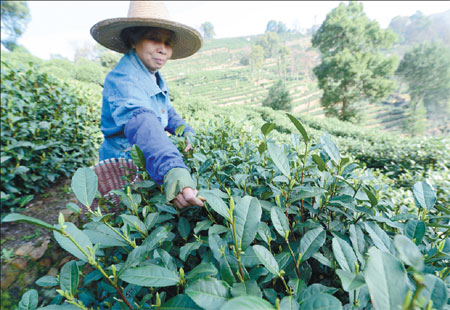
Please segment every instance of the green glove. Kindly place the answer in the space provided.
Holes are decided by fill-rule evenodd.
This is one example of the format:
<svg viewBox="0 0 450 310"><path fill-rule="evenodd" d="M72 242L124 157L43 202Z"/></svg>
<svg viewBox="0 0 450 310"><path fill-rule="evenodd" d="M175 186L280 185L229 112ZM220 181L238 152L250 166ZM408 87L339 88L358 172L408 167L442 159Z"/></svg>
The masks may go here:
<svg viewBox="0 0 450 310"><path fill-rule="evenodd" d="M169 170L164 177L164 188L166 199L166 203L172 201L185 187L189 187L195 190L196 185L192 178L187 169L181 168L174 168Z"/></svg>
<svg viewBox="0 0 450 310"><path fill-rule="evenodd" d="M190 131L186 131L183 136L185 137L187 141L193 145L194 145L193 141L194 141L195 134L194 133Z"/></svg>

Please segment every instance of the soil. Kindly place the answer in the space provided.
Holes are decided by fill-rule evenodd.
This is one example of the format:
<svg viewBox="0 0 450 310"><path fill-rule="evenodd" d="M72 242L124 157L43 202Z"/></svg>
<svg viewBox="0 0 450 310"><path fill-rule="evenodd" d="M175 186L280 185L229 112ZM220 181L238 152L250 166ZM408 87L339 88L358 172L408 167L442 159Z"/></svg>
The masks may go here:
<svg viewBox="0 0 450 310"><path fill-rule="evenodd" d="M45 275L56 276L59 270L66 262L75 258L62 249L55 240L51 231L30 224L13 222L1 224L1 242L2 250L1 273L1 309L16 309L23 293L30 289L37 289L39 296L39 305L44 301L47 303L58 294L52 289L39 287L35 284L36 280ZM78 224L78 215L66 208L68 202L78 202L70 189L70 179L61 179L43 193L35 195L34 199L23 208L14 211L18 213L40 219L51 224L57 224L59 213L63 213L66 220Z"/></svg>
<svg viewBox="0 0 450 310"><path fill-rule="evenodd" d="M70 179L60 179L54 186L48 189L43 193L35 195L35 198L22 209L17 210L18 213L40 219L51 224L57 224L59 214L62 210L66 216L71 212L66 207L67 202L77 202L77 200L70 190ZM1 223L1 241L3 249L12 249L16 250L21 246L28 242L47 236L52 236L52 232L31 224L23 223L16 223Z"/></svg>

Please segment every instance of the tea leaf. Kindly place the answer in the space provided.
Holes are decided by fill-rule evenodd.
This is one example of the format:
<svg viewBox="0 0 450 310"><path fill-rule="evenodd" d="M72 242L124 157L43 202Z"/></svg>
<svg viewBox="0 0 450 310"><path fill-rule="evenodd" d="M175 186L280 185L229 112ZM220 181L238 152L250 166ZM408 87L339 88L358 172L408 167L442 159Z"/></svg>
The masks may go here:
<svg viewBox="0 0 450 310"><path fill-rule="evenodd" d="M386 234L386 232L381 229L376 223L372 222L364 222L365 228L376 247L389 253L394 254L395 252L394 246L392 241L390 237Z"/></svg>
<svg viewBox="0 0 450 310"><path fill-rule="evenodd" d="M164 310L172 310L176 309L191 310L201 310L189 296L183 294L179 294L165 302L159 309Z"/></svg>
<svg viewBox="0 0 450 310"><path fill-rule="evenodd" d="M88 208L90 208L91 204L95 197L97 190L98 184L98 180L97 176L93 170L89 168L79 168L77 170L72 178L71 185L73 191L76 197L82 204Z"/></svg>
<svg viewBox="0 0 450 310"><path fill-rule="evenodd" d="M264 247L260 245L255 245L254 244L253 249L256 255L260 261L272 274L277 275L279 274L279 267L277 262L271 253Z"/></svg>
<svg viewBox="0 0 450 310"><path fill-rule="evenodd" d="M145 157L141 149L135 144L134 143L131 149L130 154L130 155L133 162L137 167L143 170L144 169L145 169L146 164Z"/></svg>
<svg viewBox="0 0 450 310"><path fill-rule="evenodd" d="M63 225L66 225L65 232L71 236L83 249L87 253L89 253L87 247L93 248L93 245L91 241L85 233L77 228L73 223L67 222ZM54 236L56 240L60 245L64 249L76 257L86 262L89 261L85 254L78 249L78 248L69 238L62 235L58 232L54 230ZM59 225L56 226L59 228Z"/></svg>
<svg viewBox="0 0 450 310"><path fill-rule="evenodd" d="M29 290L23 294L18 306L20 310L34 310L37 308L38 302L38 292L34 289L30 289L32 290Z"/></svg>
<svg viewBox="0 0 450 310"><path fill-rule="evenodd" d="M283 150L276 145L276 144L268 142L267 147L270 157L275 164L276 166L281 172L284 175L289 179L291 178L290 174L290 170L289 161L286 155Z"/></svg>
<svg viewBox="0 0 450 310"><path fill-rule="evenodd" d="M285 214L277 207L272 207L270 212L270 216L275 229L280 235L283 239L290 230L288 220Z"/></svg>
<svg viewBox="0 0 450 310"><path fill-rule="evenodd" d="M260 289L256 280L249 280L242 283L243 282L235 283L233 285L231 291L233 297L246 296L251 296L262 297L262 293Z"/></svg>
<svg viewBox="0 0 450 310"><path fill-rule="evenodd" d="M31 224L48 229L53 230L59 230L58 228L43 221L39 219L16 213L9 213L11 214L7 214L3 219L2 222L23 222Z"/></svg>
<svg viewBox="0 0 450 310"><path fill-rule="evenodd" d="M366 283L367 283L374 307L381 309L397 309L401 308L404 300L408 291L408 279L407 274L401 262L392 255L386 252L384 252L374 247L372 247L368 250L369 256L364 275Z"/></svg>
<svg viewBox="0 0 450 310"><path fill-rule="evenodd" d="M348 292L350 292L363 286L366 284L365 281L364 277L362 273L354 274L354 273L339 269L338 270L337 268L336 273L339 277L341 281L343 289Z"/></svg>
<svg viewBox="0 0 450 310"><path fill-rule="evenodd" d="M69 261L68 263L64 264L59 275L59 283L62 290L70 292L73 295L75 295L78 287L79 281L79 270L76 262L74 261Z"/></svg>
<svg viewBox="0 0 450 310"><path fill-rule="evenodd" d="M298 303L293 296L286 296L281 300L280 305L280 310L298 310L300 307Z"/></svg>
<svg viewBox="0 0 450 310"><path fill-rule="evenodd" d="M197 280L191 284L186 288L185 293L199 306L204 309L218 309L226 302L229 297L229 288L225 285L223 281L218 280L214 278L206 278Z"/></svg>
<svg viewBox="0 0 450 310"><path fill-rule="evenodd" d="M301 261L303 262L308 259L321 248L324 243L326 238L326 234L322 227L319 227L314 229L307 231L300 241L300 253L302 254Z"/></svg>
<svg viewBox="0 0 450 310"><path fill-rule="evenodd" d="M80 214L81 212L81 208L76 204L72 202L70 202L66 204L66 208L72 211L77 214Z"/></svg>
<svg viewBox="0 0 450 310"><path fill-rule="evenodd" d="M417 182L413 187L413 196L417 207L421 208L425 208L429 210L433 207L436 201L436 193L433 189L428 183L424 182Z"/></svg>
<svg viewBox="0 0 450 310"><path fill-rule="evenodd" d="M191 280L195 280L193 279L209 276L215 276L218 272L218 271L215 266L211 263L201 263L194 268L186 275L186 279Z"/></svg>
<svg viewBox="0 0 450 310"><path fill-rule="evenodd" d="M324 144L323 148L324 150L331 159L332 160L333 160L335 164L338 164L340 160L341 159L339 150L332 140L328 133L324 133L320 138L320 142Z"/></svg>
<svg viewBox="0 0 450 310"><path fill-rule="evenodd" d="M324 293L320 293L315 295L314 295L304 300L302 304L301 305L300 310L318 310L316 309L325 310L342 310L342 305L340 301L335 297L329 294Z"/></svg>
<svg viewBox="0 0 450 310"><path fill-rule="evenodd" d="M199 191L199 195L205 197L206 199L206 203L215 211L226 219L229 219L229 210L228 208L221 198L218 197L213 191L205 190L202 189Z"/></svg>
<svg viewBox="0 0 450 310"><path fill-rule="evenodd" d="M275 130L276 124L274 123L265 123L261 128L261 132L262 132L264 136L267 136L274 128Z"/></svg>
<svg viewBox="0 0 450 310"><path fill-rule="evenodd" d="M254 309L263 310L275 310L275 308L267 301L261 298L254 296L241 296L230 299L219 309L221 310L237 310L235 309L244 310L256 310Z"/></svg>
<svg viewBox="0 0 450 310"><path fill-rule="evenodd" d="M50 287L58 285L59 282L58 281L56 277L52 276L44 276L40 278L39 278L35 283L40 286L45 287Z"/></svg>
<svg viewBox="0 0 450 310"><path fill-rule="evenodd" d="M338 237L334 237L332 240L332 247L335 258L341 268L346 271L355 273L355 264L357 263L357 259L350 245L345 241Z"/></svg>
<svg viewBox="0 0 450 310"><path fill-rule="evenodd" d="M435 276L427 273L424 277L424 281L425 287L421 292L420 296L425 298L427 300L431 300L433 303L433 308L438 310L443 309L447 302L449 297L449 294L445 283L439 278Z"/></svg>
<svg viewBox="0 0 450 310"><path fill-rule="evenodd" d="M422 271L424 267L424 259L422 254L415 244L408 237L401 235L396 235L394 238L394 244L399 254L399 258L406 264L412 266L417 271Z"/></svg>
<svg viewBox="0 0 450 310"><path fill-rule="evenodd" d="M126 270L123 273L119 278L125 282L141 286L148 287L163 287L172 286L177 284L179 280L177 273L165 268L159 266L154 264L150 264L140 267L133 267Z"/></svg>
<svg viewBox="0 0 450 310"><path fill-rule="evenodd" d="M202 242L198 241L195 242L186 244L180 248L180 258L181 260L186 261L188 254L189 256L191 252L196 250L199 249L202 244Z"/></svg>
<svg viewBox="0 0 450 310"><path fill-rule="evenodd" d="M179 232L181 237L186 240L189 235L190 231L190 226L189 222L186 218L182 217L180 217L177 228Z"/></svg>
<svg viewBox="0 0 450 310"><path fill-rule="evenodd" d="M178 136L182 136L183 133L186 127L187 126L183 124L179 126L175 129L175 135Z"/></svg>
<svg viewBox="0 0 450 310"><path fill-rule="evenodd" d="M359 225L357 225L351 224L349 228L350 236L350 240L351 242L356 255L361 264L362 263L366 262L365 261L362 254L363 253L365 252L365 244L366 242L364 238L364 235Z"/></svg>
<svg viewBox="0 0 450 310"><path fill-rule="evenodd" d="M137 216L125 214L120 215L120 216L125 224L129 225L131 231L137 231L137 227L138 229L144 232L147 232L147 230L146 226Z"/></svg>
<svg viewBox="0 0 450 310"><path fill-rule="evenodd" d="M236 215L236 231L238 242L242 242L241 243L242 250L245 250L251 243L254 239L256 235L258 227L258 223L260 222L262 211L259 201L255 198L248 196L243 197L243 198L236 201L236 205L234 210Z"/></svg>
<svg viewBox="0 0 450 310"><path fill-rule="evenodd" d="M297 118L296 118L292 115L288 113L286 113L286 114L291 121L295 126L297 129L301 134L306 144L307 143L309 142L309 138L305 129L301 123L299 122Z"/></svg>

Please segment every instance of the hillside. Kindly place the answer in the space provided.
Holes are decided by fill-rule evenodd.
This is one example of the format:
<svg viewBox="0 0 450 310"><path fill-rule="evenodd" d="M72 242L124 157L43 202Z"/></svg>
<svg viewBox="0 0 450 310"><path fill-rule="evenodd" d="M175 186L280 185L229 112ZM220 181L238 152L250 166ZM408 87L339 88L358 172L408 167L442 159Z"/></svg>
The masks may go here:
<svg viewBox="0 0 450 310"><path fill-rule="evenodd" d="M286 63L288 72L284 75L279 73L279 65L274 57L265 60L258 80L258 74L252 70L250 65L245 65L243 59L248 58L252 45L257 41L257 36L221 39L207 41L198 53L186 59L169 62L163 70L171 90L177 92L182 96L200 96L212 103L223 106L234 105L243 105L260 106L266 96L271 85L281 78L285 78L287 87L293 100L293 113L298 115L303 114L312 115L323 118L324 112L320 104L321 92L317 85L317 81L311 69L320 62L320 54L311 47L311 36L296 34L285 34L279 38L290 50ZM362 117L359 124L367 128L376 128L383 131L401 132L402 122L406 116L407 101L409 97L402 86L395 95L375 104L362 103Z"/></svg>

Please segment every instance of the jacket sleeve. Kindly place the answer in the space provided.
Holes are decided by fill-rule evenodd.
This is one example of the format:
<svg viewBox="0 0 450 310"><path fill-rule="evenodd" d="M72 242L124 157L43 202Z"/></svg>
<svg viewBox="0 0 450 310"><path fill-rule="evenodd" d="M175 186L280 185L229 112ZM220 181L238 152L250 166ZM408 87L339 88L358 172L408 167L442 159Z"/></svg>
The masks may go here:
<svg viewBox="0 0 450 310"><path fill-rule="evenodd" d="M171 105L168 111L168 124L166 128L167 131L172 134L175 134L175 131L179 126L184 125L186 126L183 133L183 137L187 132L193 132L191 133L195 134L194 130L183 120L172 106Z"/></svg>
<svg viewBox="0 0 450 310"><path fill-rule="evenodd" d="M146 160L146 168L151 178L158 184L162 184L166 173L173 168L187 168L184 163L181 155L176 147L169 138L162 127L155 114L150 109L142 108L134 111L132 117L126 124L124 129L124 133L131 145L136 144L142 151Z"/></svg>

